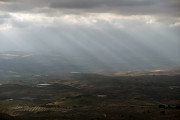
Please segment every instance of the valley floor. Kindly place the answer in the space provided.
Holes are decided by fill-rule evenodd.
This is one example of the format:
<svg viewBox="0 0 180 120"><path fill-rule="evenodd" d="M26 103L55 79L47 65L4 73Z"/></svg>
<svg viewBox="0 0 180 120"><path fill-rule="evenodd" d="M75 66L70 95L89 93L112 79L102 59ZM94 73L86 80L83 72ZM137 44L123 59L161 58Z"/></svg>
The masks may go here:
<svg viewBox="0 0 180 120"><path fill-rule="evenodd" d="M0 119L3 120L72 120L146 120L180 120L180 80L180 75L174 75L173 76L167 75L152 75L130 76L107 76L95 74L86 74L81 73L75 74L67 75L63 77L47 77L46 80L42 80L42 78L38 81L13 81L5 82L0 84Z"/></svg>

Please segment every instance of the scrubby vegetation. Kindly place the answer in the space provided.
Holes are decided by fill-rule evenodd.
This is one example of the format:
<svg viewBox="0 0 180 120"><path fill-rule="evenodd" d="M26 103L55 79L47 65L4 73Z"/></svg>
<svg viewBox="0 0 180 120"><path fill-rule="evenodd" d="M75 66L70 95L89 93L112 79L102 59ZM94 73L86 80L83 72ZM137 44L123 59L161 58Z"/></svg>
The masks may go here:
<svg viewBox="0 0 180 120"><path fill-rule="evenodd" d="M0 110L1 114L0 116L2 120L48 120L91 120L137 120L156 120L154 119L162 120L167 119L175 120L179 120L180 108L179 110L180 102L179 86L180 84L180 76L176 75L171 76L169 75L150 75L128 76L106 76L98 74L82 73L76 74L66 74L46 76L46 77L41 76L36 80L26 79L26 81L15 81L3 82L0 86Z"/></svg>

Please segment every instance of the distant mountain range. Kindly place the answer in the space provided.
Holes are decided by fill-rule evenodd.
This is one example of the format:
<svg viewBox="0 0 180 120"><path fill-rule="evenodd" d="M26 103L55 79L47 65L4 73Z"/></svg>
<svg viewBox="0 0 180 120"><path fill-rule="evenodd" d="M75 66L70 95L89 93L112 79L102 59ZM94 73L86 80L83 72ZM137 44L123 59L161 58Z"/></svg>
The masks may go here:
<svg viewBox="0 0 180 120"><path fill-rule="evenodd" d="M96 57L89 54L85 52L77 53L72 54L71 56L59 53L43 53L29 52L11 51L8 51L4 52L0 52L0 73L2 74L6 73L11 74L19 73L30 74L39 74L43 73L44 74L54 72L113 72L134 71L151 70L166 69L173 68L179 66L180 66L180 63L176 62L173 62L166 59L161 58L161 57L150 54L149 57L143 59L149 59L147 60L149 61L143 60L136 56L131 55L127 56L122 56L123 61L122 59L122 61L118 58L121 58L121 57L115 58L111 58L110 56L106 56L99 54L99 57Z"/></svg>

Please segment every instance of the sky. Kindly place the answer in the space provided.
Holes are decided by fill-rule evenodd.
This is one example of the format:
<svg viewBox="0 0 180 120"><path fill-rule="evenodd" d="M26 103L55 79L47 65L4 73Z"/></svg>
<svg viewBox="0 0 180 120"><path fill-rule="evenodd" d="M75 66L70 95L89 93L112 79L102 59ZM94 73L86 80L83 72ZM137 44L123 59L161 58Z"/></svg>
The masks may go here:
<svg viewBox="0 0 180 120"><path fill-rule="evenodd" d="M24 51L47 52L58 52L70 56L82 54L88 54L106 63L111 57L115 62L120 61L124 62L129 60L138 58L143 61L154 62L153 60L165 59L173 63L180 64L180 11L180 0L0 0L0 51Z"/></svg>

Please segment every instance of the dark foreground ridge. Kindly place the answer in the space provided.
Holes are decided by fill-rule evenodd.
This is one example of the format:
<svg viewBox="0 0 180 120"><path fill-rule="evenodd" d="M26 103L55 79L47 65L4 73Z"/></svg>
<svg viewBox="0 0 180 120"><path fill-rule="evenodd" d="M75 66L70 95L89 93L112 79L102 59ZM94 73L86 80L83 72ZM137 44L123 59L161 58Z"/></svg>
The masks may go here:
<svg viewBox="0 0 180 120"><path fill-rule="evenodd" d="M179 75L137 75L112 76L114 75L105 76L100 74L80 73L72 73L68 74L56 74L49 76L39 76L35 79L24 78L24 81L17 80L11 81L1 82L0 89L0 119L3 120L72 120L145 120L156 120L154 119L163 120L179 120L180 109L180 96L179 92L180 86Z"/></svg>

